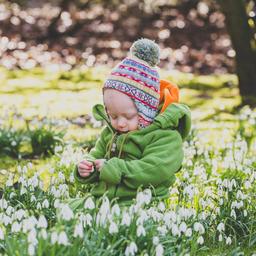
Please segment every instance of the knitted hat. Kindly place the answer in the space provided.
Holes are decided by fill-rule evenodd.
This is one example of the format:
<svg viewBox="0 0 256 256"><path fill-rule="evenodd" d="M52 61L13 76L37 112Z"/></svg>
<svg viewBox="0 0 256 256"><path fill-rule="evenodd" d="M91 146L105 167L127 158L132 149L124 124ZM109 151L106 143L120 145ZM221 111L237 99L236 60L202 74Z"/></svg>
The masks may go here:
<svg viewBox="0 0 256 256"><path fill-rule="evenodd" d="M151 40L147 39L141 39L134 42L130 49L130 54L115 67L105 82L103 89L109 88L117 90L129 96L134 102L138 112L139 118L139 128L143 128L151 124L156 116L159 104L160 92L160 84L158 70L154 67L159 61L159 57L160 51L158 45Z"/></svg>

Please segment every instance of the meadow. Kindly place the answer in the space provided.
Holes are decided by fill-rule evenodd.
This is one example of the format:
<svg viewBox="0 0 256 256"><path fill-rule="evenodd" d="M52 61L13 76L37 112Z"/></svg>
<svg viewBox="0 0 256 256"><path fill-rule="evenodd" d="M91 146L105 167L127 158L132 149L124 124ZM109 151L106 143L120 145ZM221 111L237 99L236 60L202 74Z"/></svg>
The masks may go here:
<svg viewBox="0 0 256 256"><path fill-rule="evenodd" d="M164 202L151 201L152 197L149 189L139 191L136 198L131 206L121 206L105 197L96 201L86 191L86 187L75 183L73 173L75 165L93 145L103 125L91 117L91 109L94 104L102 102L101 86L110 69L101 67L76 69L69 71L61 71L51 66L47 69L35 68L31 70L14 70L0 69L0 183L2 198L0 202L0 255L150 255L256 255L256 109L252 109L247 106L241 107L236 75L221 75L203 76L187 73L161 71L161 77L176 82L180 86L181 101L191 107L193 124L191 134L184 143L185 156L182 170L177 175L176 183L170 190L170 198ZM70 207L70 201L75 198L81 201L83 206L73 212Z"/></svg>

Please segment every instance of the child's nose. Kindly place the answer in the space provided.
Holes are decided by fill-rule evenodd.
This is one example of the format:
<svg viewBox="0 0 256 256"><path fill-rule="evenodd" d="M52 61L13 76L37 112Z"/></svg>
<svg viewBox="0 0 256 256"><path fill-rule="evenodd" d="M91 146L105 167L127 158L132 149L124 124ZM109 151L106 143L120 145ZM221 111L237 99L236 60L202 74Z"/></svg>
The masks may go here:
<svg viewBox="0 0 256 256"><path fill-rule="evenodd" d="M118 119L118 125L117 123L118 127L122 128L125 127L126 123L124 119L122 118L120 119Z"/></svg>

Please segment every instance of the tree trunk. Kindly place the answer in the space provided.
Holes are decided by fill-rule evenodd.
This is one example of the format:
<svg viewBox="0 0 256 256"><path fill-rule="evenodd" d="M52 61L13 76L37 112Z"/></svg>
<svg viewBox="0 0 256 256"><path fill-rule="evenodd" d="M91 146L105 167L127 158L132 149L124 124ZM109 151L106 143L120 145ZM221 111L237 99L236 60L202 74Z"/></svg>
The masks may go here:
<svg viewBox="0 0 256 256"><path fill-rule="evenodd" d="M219 3L225 16L227 29L232 41L233 47L236 53L236 68L238 77L240 94L242 96L242 100L243 104L256 105L256 57L255 40L253 36L252 32L248 24L246 11L245 8L245 1L241 0L218 0Z"/></svg>

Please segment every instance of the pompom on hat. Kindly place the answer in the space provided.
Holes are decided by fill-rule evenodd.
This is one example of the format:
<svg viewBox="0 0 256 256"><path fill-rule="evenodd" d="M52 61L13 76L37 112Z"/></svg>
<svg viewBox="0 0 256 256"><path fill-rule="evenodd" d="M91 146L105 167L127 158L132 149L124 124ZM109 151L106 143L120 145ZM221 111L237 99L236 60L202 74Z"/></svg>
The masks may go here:
<svg viewBox="0 0 256 256"><path fill-rule="evenodd" d="M151 124L157 114L158 110L160 95L160 79L156 66L159 62L160 56L160 50L158 45L154 41L147 39L141 39L134 42L130 49L129 55L118 64L112 71L110 75L105 82L103 89L115 89L129 96L134 102L138 112L139 118L139 128L144 128Z"/></svg>

